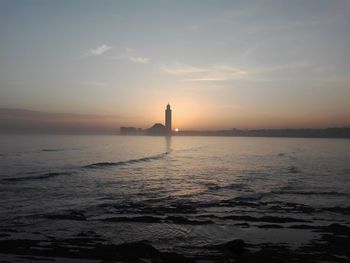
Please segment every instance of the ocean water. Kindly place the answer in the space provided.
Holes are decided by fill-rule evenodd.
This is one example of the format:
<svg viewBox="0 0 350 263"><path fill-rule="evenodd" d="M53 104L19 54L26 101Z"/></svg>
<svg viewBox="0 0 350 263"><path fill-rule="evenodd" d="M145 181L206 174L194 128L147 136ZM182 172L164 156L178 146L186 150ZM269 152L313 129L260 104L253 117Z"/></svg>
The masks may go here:
<svg viewBox="0 0 350 263"><path fill-rule="evenodd" d="M334 139L217 137L187 137L175 136L170 138L147 136L63 136L21 135L11 136L1 135L0 143L0 241L17 240L40 240L42 248L52 249L53 240L72 240L78 236L89 236L106 243L119 244L145 240L158 250L176 253L195 259L216 259L221 252L216 247L232 240L243 239L253 250L264 244L282 244L292 250L299 250L322 239L322 233L314 229L336 224L340 226L350 227L350 140ZM21 261L24 254L41 255L30 248L22 251L18 248L0 249L0 259ZM345 254L339 257L339 261L348 259ZM72 241L77 248L85 245ZM52 253L53 257L62 255Z"/></svg>

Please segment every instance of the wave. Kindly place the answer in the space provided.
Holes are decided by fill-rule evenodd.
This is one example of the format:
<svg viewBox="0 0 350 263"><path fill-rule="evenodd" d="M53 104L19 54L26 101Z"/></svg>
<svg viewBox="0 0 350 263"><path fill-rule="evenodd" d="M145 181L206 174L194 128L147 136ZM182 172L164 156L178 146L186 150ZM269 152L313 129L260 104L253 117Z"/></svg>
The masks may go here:
<svg viewBox="0 0 350 263"><path fill-rule="evenodd" d="M126 161L114 162L103 162L95 163L83 166L83 168L92 168L92 169L109 167L116 166L128 165L130 164L143 162L147 162L164 158L168 153L169 152L166 152L164 153L148 157L146 157L138 159L131 159Z"/></svg>
<svg viewBox="0 0 350 263"><path fill-rule="evenodd" d="M267 195L267 193L263 193L257 192L258 193L253 193L240 196L234 199L236 200L253 201L261 200L263 197Z"/></svg>
<svg viewBox="0 0 350 263"><path fill-rule="evenodd" d="M293 174L297 173L301 173L301 172L297 167L293 166L292 166L287 169L287 173L292 173Z"/></svg>
<svg viewBox="0 0 350 263"><path fill-rule="evenodd" d="M207 186L208 191L214 191L227 190L225 189L232 190L238 190L236 191L248 190L248 186L242 183L234 183L226 185L220 185L209 183L211 184L205 184L206 188Z"/></svg>
<svg viewBox="0 0 350 263"><path fill-rule="evenodd" d="M210 220L202 220L190 219L186 217L180 216L168 216L164 217L152 216L139 216L131 217L125 216L119 217L121 216L117 217L114 217L102 219L102 221L111 222L129 222L150 223L170 223L177 224L196 225L211 224L214 222Z"/></svg>
<svg viewBox="0 0 350 263"><path fill-rule="evenodd" d="M349 175L350 173L350 169L346 169L348 168L344 169L343 168L343 172L345 175Z"/></svg>
<svg viewBox="0 0 350 263"><path fill-rule="evenodd" d="M306 192L302 191L272 191L273 194L282 194L299 195L317 195L334 196L349 196L350 194L346 193L339 192L333 191L310 191Z"/></svg>
<svg viewBox="0 0 350 263"><path fill-rule="evenodd" d="M49 149L41 149L41 152L53 152L64 151L64 149L56 149L52 148L54 149L47 148Z"/></svg>
<svg viewBox="0 0 350 263"><path fill-rule="evenodd" d="M298 218L287 217L271 216L265 216L257 217L246 215L231 215L227 216L221 217L221 219L227 219L240 221L253 222L258 222L277 223L282 223L301 222L310 222L312 221Z"/></svg>
<svg viewBox="0 0 350 263"><path fill-rule="evenodd" d="M95 163L81 167L84 168L102 168L112 166L128 165L129 164L144 162L148 162L150 161L164 158L168 153L169 152L167 152L153 156L137 159L133 159L125 161L117 162L105 162ZM49 173L36 174L32 176L26 176L18 177L6 178L2 179L2 181L9 182L15 182L33 180L37 180L46 179L58 176L65 175L70 175L74 173L75 172L47 172ZM27 173L32 175L32 172Z"/></svg>
<svg viewBox="0 0 350 263"><path fill-rule="evenodd" d="M51 214L41 215L44 217L49 218L47 219L62 220L78 220L85 221L87 220L86 217L83 212L79 211L73 211L75 210L65 213Z"/></svg>
<svg viewBox="0 0 350 263"><path fill-rule="evenodd" d="M46 179L58 176L65 175L70 175L73 173L71 172L50 172L48 173L41 174L39 175L31 176L21 177L7 178L1 179L4 181L15 182L19 181L36 180Z"/></svg>

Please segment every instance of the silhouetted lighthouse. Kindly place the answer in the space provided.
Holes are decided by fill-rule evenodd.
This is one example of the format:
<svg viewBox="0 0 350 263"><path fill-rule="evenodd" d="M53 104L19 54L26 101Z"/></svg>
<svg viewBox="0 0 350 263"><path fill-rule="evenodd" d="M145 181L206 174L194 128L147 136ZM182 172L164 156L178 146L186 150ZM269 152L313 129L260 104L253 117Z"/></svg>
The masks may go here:
<svg viewBox="0 0 350 263"><path fill-rule="evenodd" d="M171 133L171 129L172 115L169 103L168 102L165 112L165 123L166 129L169 134Z"/></svg>

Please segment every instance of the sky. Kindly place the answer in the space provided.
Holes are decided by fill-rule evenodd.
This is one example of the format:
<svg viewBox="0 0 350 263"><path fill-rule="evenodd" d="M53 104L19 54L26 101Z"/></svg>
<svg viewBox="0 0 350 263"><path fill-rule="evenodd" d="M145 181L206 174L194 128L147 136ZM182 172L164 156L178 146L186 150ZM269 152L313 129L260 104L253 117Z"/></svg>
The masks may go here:
<svg viewBox="0 0 350 263"><path fill-rule="evenodd" d="M98 120L99 124L106 127L133 126L146 128L157 122L164 123L164 107L169 101L173 110L173 127L182 130L250 129L271 128L314 128L350 126L350 0L295 0L291 1L275 0L238 1L206 0L149 1L29 0L0 0L0 108L4 111L1 116L7 115L8 109L19 109L54 114L69 114L77 118Z"/></svg>

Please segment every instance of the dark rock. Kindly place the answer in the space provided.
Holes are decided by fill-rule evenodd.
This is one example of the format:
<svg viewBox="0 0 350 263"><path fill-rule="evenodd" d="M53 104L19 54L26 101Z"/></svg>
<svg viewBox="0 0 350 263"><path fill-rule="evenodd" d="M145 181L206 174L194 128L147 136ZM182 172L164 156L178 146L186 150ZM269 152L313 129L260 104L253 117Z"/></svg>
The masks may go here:
<svg viewBox="0 0 350 263"><path fill-rule="evenodd" d="M286 259L288 259L288 253L286 249L282 249L278 246L275 247L263 248L257 252L252 255L250 263L251 262L261 262L278 263L282 263L286 262Z"/></svg>
<svg viewBox="0 0 350 263"><path fill-rule="evenodd" d="M289 228L296 229L311 229L309 230L314 229L321 229L324 227L318 226L308 225L302 224L300 225L295 225L289 226Z"/></svg>
<svg viewBox="0 0 350 263"><path fill-rule="evenodd" d="M232 216L227 216L220 218L223 219L239 220L242 221L259 222L278 223L301 222L310 222L310 221L302 219L293 218L287 217L281 217L267 216L257 217L249 216L231 215Z"/></svg>
<svg viewBox="0 0 350 263"><path fill-rule="evenodd" d="M162 262L167 263L191 263L195 262L194 260L187 258L182 255L176 253L164 252L161 254L161 258Z"/></svg>
<svg viewBox="0 0 350 263"><path fill-rule="evenodd" d="M32 256L54 257L88 259L94 259L106 261L127 262L142 262L142 259L150 259L151 262L157 262L161 263L170 262L194 262L194 261L179 254L159 251L146 241L141 241L129 243L125 243L117 245L113 244L106 244L104 240L96 242L95 238L81 237L80 238L62 239L53 238L50 240L0 240L0 254L8 254Z"/></svg>
<svg viewBox="0 0 350 263"><path fill-rule="evenodd" d="M136 217L115 217L103 219L103 221L112 222L133 222L150 223L160 223L162 222L162 218L150 216L138 216Z"/></svg>
<svg viewBox="0 0 350 263"><path fill-rule="evenodd" d="M240 239L236 239L228 242L224 245L224 248L229 251L232 255L236 256L242 254L244 250L245 246L245 242L244 241Z"/></svg>
<svg viewBox="0 0 350 263"><path fill-rule="evenodd" d="M265 224L263 225L257 225L258 228L265 228L267 229L272 228L276 229L279 228L283 228L283 226L275 224Z"/></svg>
<svg viewBox="0 0 350 263"><path fill-rule="evenodd" d="M334 223L324 228L325 231L330 232L334 234L341 235L346 235L350 237L350 227L343 225L335 223Z"/></svg>
<svg viewBox="0 0 350 263"><path fill-rule="evenodd" d="M178 216L169 216L165 218L167 219L165 220L170 221L176 224L210 224L214 222L210 220L200 220L202 221L196 220L191 220L184 217Z"/></svg>
<svg viewBox="0 0 350 263"><path fill-rule="evenodd" d="M347 207L331 207L323 208L322 210L331 212L340 214L349 215L350 215L350 208L349 206Z"/></svg>
<svg viewBox="0 0 350 263"><path fill-rule="evenodd" d="M140 242L126 243L118 245L115 246L115 249L118 253L118 255L122 255L123 257L130 258L159 258L161 254L161 253L146 241L138 241Z"/></svg>
<svg viewBox="0 0 350 263"><path fill-rule="evenodd" d="M43 216L49 219L67 220L78 220L85 221L86 219L85 215L81 212L77 211L72 211L66 214L51 214L45 215Z"/></svg>

